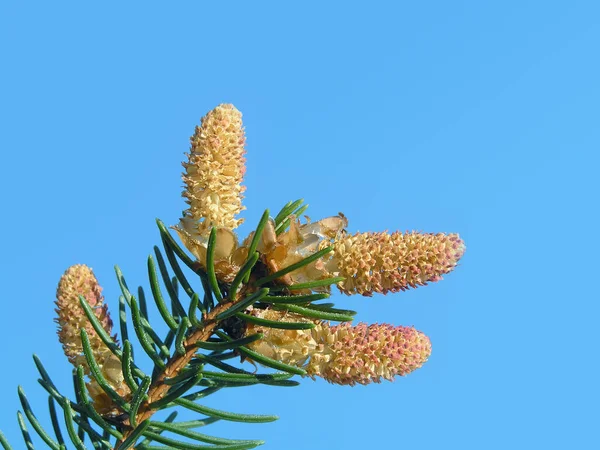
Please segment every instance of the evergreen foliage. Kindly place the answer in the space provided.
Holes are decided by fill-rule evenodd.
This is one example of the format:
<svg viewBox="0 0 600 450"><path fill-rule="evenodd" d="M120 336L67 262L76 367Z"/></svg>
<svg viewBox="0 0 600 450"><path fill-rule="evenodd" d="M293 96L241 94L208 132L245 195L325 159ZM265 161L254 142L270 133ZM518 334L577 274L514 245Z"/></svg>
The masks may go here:
<svg viewBox="0 0 600 450"><path fill-rule="evenodd" d="M277 420L277 416L224 411L203 405L205 399L224 389L262 384L274 387L297 387L295 376L321 377L332 383L353 385L389 380L421 367L432 350L428 337L414 329L384 324L349 326L357 312L338 308L328 301L332 284L348 295L395 292L438 280L455 267L465 248L458 235L435 235L370 233L351 235L346 233L347 218L341 215L303 224L296 218L308 208L302 199L287 203L272 219L267 209L255 229L241 244L233 231L242 221L236 217L241 210L244 142L241 114L231 105L221 105L208 114L194 133L189 162L184 164L185 197L190 207L174 229L189 253L179 245L162 221L156 220L163 248L156 247L147 262L150 295L141 287L132 292L120 268L114 267L120 291L118 319L122 346L112 332L112 323L95 277L87 266L72 266L62 278L57 297L59 337L66 355L73 364L74 397L59 391L38 356L33 355L41 386L48 394L48 412L52 429L44 429L21 387L17 390L22 408L16 415L27 449L34 449L34 434L51 450L95 448L120 450L197 449L232 450L250 449L262 445L264 441L221 438L195 431L219 421L262 423ZM271 370L250 373L231 360L249 360ZM199 416L195 421L177 421L177 413L186 408ZM147 301L153 301L161 319L149 319ZM157 321L162 320L167 330L164 336L159 336ZM0 431L0 444L6 450L12 448ZM151 363L151 371L144 371L143 353ZM156 412L171 411L163 420Z"/></svg>
<svg viewBox="0 0 600 450"><path fill-rule="evenodd" d="M104 377L95 360L85 329L80 330L84 353L91 369L91 376L119 408L108 416L96 411L86 387L84 371L80 365L76 370L74 379L75 400L59 392L38 357L33 356L40 375L40 384L49 394L49 411L54 430L43 430L20 386L19 393L24 415L19 412L19 422L27 448L34 448L24 417L47 446L54 450L68 449L65 436L77 450L87 448L85 442L98 449L193 449L242 450L260 446L264 441L223 439L193 431L196 427L207 426L218 420L252 423L262 423L276 420L278 416L245 414L218 410L201 405L198 401L225 388L263 384L282 387L299 385L291 377L305 374L304 370L261 355L249 349L248 344L263 337L259 334L242 337L237 336L247 320L261 325L290 329L315 327L313 323L274 322L258 318L244 313L249 307L263 309L276 304L278 308L307 312L308 317L325 320L350 321L355 311L345 311L342 315L330 304L321 305L316 301L327 299L330 294L292 295L270 294L270 288L276 286L273 277L258 278L253 274L262 273L256 252L252 252L231 284L220 283L214 275L211 255L214 251L214 242L209 240L207 271L195 263L176 242L162 221L156 220L174 280L166 270L164 260L160 257L161 274L169 292L171 310L167 305L161 289L152 256L148 261L152 298L170 332L162 339L158 337L142 313L139 300L130 291L121 270L116 266L116 274L129 314L125 320L121 307L120 322L124 342L122 350L104 328L85 299L80 296L80 303L87 318L104 343L122 363L122 376L133 393L130 399L117 394ZM128 325L133 327L137 340L154 365L153 374L146 374L133 361ZM252 373L222 361L234 355L243 355L265 366L277 369L276 373ZM179 406L206 416L191 422L175 422L176 411L163 421L152 420L153 413ZM190 268L197 277L196 283L188 279L181 269L180 262ZM184 299L173 289L173 280L182 286L189 299ZM6 449L12 448L1 433L0 444ZM307 258L292 271L309 263L315 258ZM238 291L249 293L233 300ZM208 287L199 300L202 285ZM198 283L198 292L191 287ZM327 281L335 284L335 278Z"/></svg>

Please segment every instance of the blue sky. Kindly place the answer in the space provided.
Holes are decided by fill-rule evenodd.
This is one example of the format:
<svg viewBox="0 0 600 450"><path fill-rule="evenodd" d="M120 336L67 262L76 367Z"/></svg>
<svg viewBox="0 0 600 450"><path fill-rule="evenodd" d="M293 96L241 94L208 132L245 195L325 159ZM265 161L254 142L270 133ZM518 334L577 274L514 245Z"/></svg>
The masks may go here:
<svg viewBox="0 0 600 450"><path fill-rule="evenodd" d="M289 200L303 197L311 206L307 214L314 219L342 212L350 219L350 231L410 230L459 232L468 248L459 268L442 282L409 292L371 298L334 296L338 305L359 310L359 321L413 325L431 336L433 355L422 369L393 383L350 388L306 380L296 389L254 387L215 395L208 404L238 412L279 414L280 421L263 425L227 424L206 430L221 436L267 439L265 449L462 448L591 448L598 444L598 315L598 198L600 74L600 9L595 1L421 2L229 2L101 2L4 2L0 6L0 176L2 253L0 336L5 339L0 390L0 428L19 449L17 385L22 384L39 416L46 418L46 402L30 355L37 352L64 391L69 389L70 368L55 337L53 301L58 278L69 265L83 262L94 268L113 312L119 292L112 266L119 263L131 284L147 286L145 259L159 239L154 218L175 224L182 210L180 167L190 134L202 115L221 102L233 103L243 112L248 141L244 235L267 207L274 211Z"/></svg>

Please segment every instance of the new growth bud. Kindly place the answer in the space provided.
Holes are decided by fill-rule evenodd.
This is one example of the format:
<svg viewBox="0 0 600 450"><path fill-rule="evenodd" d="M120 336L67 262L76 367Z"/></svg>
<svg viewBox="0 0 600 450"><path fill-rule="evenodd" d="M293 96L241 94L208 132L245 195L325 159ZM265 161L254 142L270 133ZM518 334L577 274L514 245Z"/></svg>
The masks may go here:
<svg viewBox="0 0 600 450"><path fill-rule="evenodd" d="M201 119L201 125L196 128L194 135L190 138L191 147L187 162L182 163L185 169L183 176L185 188L182 194L189 206L180 222L181 227L193 235L207 236L211 227L221 227L233 230L241 224L242 220L235 217L242 211L242 193L246 188L241 185L245 169L245 138L242 123L242 115L233 105L223 104L218 106Z"/></svg>
<svg viewBox="0 0 600 450"><path fill-rule="evenodd" d="M236 217L243 210L242 201L245 186L241 185L245 171L245 137L242 122L242 115L232 104L223 104L216 107L201 119L201 124L190 139L191 145L188 161L183 163L185 170L182 177L186 187L182 194L189 206L175 228L184 244L204 267L206 260L207 239L213 226L218 229L216 261L220 268L219 273L221 279L231 279L237 270L230 263L230 256L238 248L237 236L233 232L244 220Z"/></svg>
<svg viewBox="0 0 600 450"><path fill-rule="evenodd" d="M85 329L90 341L92 353L104 376L112 387L117 391L123 392L128 391L127 386L124 384L119 360L104 343L98 335L89 321L80 305L79 296L83 296L92 308L96 316L107 333L111 334L113 324L102 295L102 290L91 268L85 265L75 265L68 268L61 278L57 289L56 312L58 316L55 320L58 325L58 336L66 356L75 367L81 365L89 377L91 372L84 353L80 333L81 328ZM111 409L111 402L93 378L88 385L91 397L96 403L99 410Z"/></svg>
<svg viewBox="0 0 600 450"><path fill-rule="evenodd" d="M421 367L427 360L431 353L431 343L427 336L411 327L376 324L368 325L363 323L353 326L347 323L333 326L326 322L314 320L315 328L307 330L288 330L254 326L249 326L247 333L263 332L263 339L250 344L251 349L265 356L305 369L311 378L321 377L333 384L348 385L378 383L383 379L392 381L396 375L403 376ZM255 310L255 315L262 318L286 322L305 322L310 320L301 315L270 310L263 311Z"/></svg>
<svg viewBox="0 0 600 450"><path fill-rule="evenodd" d="M379 233L360 233L342 235L334 241L334 247L331 271L346 279L337 286L343 293L370 296L374 293L384 293L402 291L442 279L442 275L446 274L453 270L464 253L465 245L457 234L424 234L415 232L405 233L396 232L392 233L381 232Z"/></svg>

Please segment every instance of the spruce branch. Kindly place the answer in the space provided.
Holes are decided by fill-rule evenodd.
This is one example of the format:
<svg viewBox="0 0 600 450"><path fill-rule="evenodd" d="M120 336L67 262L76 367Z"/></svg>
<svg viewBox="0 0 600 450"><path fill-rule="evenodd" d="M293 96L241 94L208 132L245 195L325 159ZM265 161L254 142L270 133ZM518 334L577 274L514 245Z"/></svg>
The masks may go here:
<svg viewBox="0 0 600 450"><path fill-rule="evenodd" d="M134 420L138 423L150 418L157 410L151 405L155 405L165 397L171 387L167 380L177 377L182 369L186 367L194 357L198 350L197 342L206 342L213 334L220 322L215 318L220 314L235 306L236 302L218 304L204 319L200 328L194 331L190 336L186 338L182 344L185 350L184 354L174 354L165 365L164 369L160 374L157 379L153 381L147 393L148 399L141 404ZM121 442L129 437L133 431L131 419L128 419L123 422L123 426L130 429L123 434L123 439L118 442L115 448L118 449Z"/></svg>
<svg viewBox="0 0 600 450"><path fill-rule="evenodd" d="M157 246L147 260L149 296L140 285L133 295L119 266L114 267L120 292L118 309L122 348L112 330L113 324L99 284L91 268L80 264L70 267L61 278L57 292L58 335L65 354L74 367L75 401L60 393L38 357L34 355L40 385L49 393L48 404L53 433L43 428L20 386L18 392L23 412L17 412L17 421L27 448L35 448L26 421L49 449L66 450L68 440L78 449L85 449L88 440L95 449L123 450L128 449L248 449L263 445L264 441L218 438L192 430L220 420L260 424L276 420L278 416L235 413L205 406L196 402L227 388L262 384L279 387L298 386L294 376L322 378L333 384L348 385L376 383L408 374L425 364L432 350L429 337L414 328L387 324L351 324L357 313L328 301L334 284L343 294L368 296L399 292L440 280L456 267L466 248L457 234L405 232L348 234L348 220L342 213L315 221L298 219L308 208L303 199L289 202L272 218L266 208L253 232L241 240L235 231L242 221L245 162L245 135L239 110L224 103L208 113L195 130L185 168L183 196L189 206L174 229L184 247L179 245L163 222L156 219L165 255ZM176 422L177 410L162 420L154 414L177 406L207 416L201 420ZM278 371L274 373L249 372L233 364L235 358ZM150 359L152 371L143 372L140 358L144 354ZM161 338L155 326L162 319L168 331ZM151 321L148 309L152 299L158 312ZM12 448L0 431L0 445L5 449ZM133 351L136 338L143 353ZM190 301L180 299L180 287ZM194 275L188 279L183 269Z"/></svg>

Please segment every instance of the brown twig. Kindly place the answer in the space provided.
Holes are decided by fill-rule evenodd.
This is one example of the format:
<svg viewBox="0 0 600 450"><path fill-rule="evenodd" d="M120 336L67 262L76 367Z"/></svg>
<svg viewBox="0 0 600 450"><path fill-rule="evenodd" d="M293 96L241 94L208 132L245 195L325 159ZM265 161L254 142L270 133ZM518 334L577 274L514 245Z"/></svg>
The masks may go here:
<svg viewBox="0 0 600 450"><path fill-rule="evenodd" d="M219 314L225 311L236 303L231 302L219 304L209 313L205 317L202 322L202 328L198 329L184 341L185 355L174 354L169 360L165 368L162 372L149 388L147 400L141 405L136 416L136 423L140 423L150 417L157 411L150 408L150 404L164 397L171 386L164 383L164 379L174 377L187 365L197 352L198 348L195 344L200 341L205 341L212 335L214 330L218 323L214 318ZM122 424L129 429L123 433L123 437L116 443L114 449L117 450L125 439L134 431L130 424L130 419L128 419Z"/></svg>

